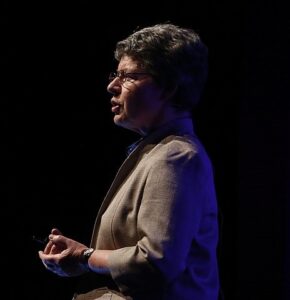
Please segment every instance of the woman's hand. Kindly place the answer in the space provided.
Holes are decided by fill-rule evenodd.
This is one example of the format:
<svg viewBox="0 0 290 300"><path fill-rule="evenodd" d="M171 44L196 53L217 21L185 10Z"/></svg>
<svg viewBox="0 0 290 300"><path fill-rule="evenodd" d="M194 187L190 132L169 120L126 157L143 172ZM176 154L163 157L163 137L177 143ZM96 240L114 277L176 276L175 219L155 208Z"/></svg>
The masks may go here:
<svg viewBox="0 0 290 300"><path fill-rule="evenodd" d="M68 238L61 234L61 232L57 229L52 229L51 233L49 236L49 241L45 247L44 251L39 251L39 256L43 263L46 268L56 274L60 276L67 277L77 276L85 273L89 271L87 264L83 257L83 251L88 248L88 247L83 244L76 241Z"/></svg>

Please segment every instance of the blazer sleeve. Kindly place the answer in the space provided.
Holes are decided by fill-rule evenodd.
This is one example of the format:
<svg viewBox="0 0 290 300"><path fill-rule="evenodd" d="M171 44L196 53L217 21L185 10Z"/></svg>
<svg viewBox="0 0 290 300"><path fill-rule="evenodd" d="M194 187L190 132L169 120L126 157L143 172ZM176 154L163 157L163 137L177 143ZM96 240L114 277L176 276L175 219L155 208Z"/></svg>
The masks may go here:
<svg viewBox="0 0 290 300"><path fill-rule="evenodd" d="M150 166L138 215L137 228L139 239L135 246L114 250L109 257L109 267L113 278L122 292L128 291L132 292L146 290L162 283L169 283L179 276L186 268L190 260L189 256L192 251L191 247L198 238L202 216L206 207L205 203L210 203L214 198L214 191L210 164L207 157L193 151L177 151L167 150L165 157L150 160ZM216 207L212 206L212 212L214 213Z"/></svg>

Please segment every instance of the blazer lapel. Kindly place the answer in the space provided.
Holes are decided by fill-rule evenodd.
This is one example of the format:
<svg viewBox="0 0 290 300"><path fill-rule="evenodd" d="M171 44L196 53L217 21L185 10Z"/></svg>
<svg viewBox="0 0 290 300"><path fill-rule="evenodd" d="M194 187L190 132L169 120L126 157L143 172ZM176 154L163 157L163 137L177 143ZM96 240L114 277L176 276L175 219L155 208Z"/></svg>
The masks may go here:
<svg viewBox="0 0 290 300"><path fill-rule="evenodd" d="M106 209L110 203L114 195L120 187L122 183L123 183L125 179L134 167L139 159L140 157L140 153L146 144L141 142L140 143L137 148L135 148L125 160L119 169L106 195L101 205L96 218L92 236L91 245L94 245L96 241L97 236L97 232L100 224L101 216Z"/></svg>

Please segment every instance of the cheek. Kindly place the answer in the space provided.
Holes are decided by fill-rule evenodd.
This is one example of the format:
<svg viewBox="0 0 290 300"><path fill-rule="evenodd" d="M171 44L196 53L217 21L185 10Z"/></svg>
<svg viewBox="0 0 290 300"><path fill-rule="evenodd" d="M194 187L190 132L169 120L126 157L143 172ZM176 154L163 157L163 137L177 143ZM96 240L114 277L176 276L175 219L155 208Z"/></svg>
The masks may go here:
<svg viewBox="0 0 290 300"><path fill-rule="evenodd" d="M142 94L138 96L139 102L138 100L139 108L141 109L145 112L149 112L153 113L154 111L158 110L161 103L160 99L160 95L154 91L149 90Z"/></svg>
<svg viewBox="0 0 290 300"><path fill-rule="evenodd" d="M139 101L135 98L127 98L125 103L124 104L124 112L129 116L127 117L133 118L137 117L143 110L144 112L144 106L142 101Z"/></svg>
<svg viewBox="0 0 290 300"><path fill-rule="evenodd" d="M153 89L141 89L139 90L131 91L127 93L126 97L124 97L124 110L128 117L131 118L138 118L142 116L145 117L149 114L149 115L153 113L158 110L161 103L160 99L160 93L157 91Z"/></svg>
<svg viewBox="0 0 290 300"><path fill-rule="evenodd" d="M124 107L124 111L128 116L133 118L140 114L140 112L144 111L144 109L146 106L146 99L145 99L143 94L139 92L135 91L127 91L129 92L125 95L124 96L124 101L123 105Z"/></svg>

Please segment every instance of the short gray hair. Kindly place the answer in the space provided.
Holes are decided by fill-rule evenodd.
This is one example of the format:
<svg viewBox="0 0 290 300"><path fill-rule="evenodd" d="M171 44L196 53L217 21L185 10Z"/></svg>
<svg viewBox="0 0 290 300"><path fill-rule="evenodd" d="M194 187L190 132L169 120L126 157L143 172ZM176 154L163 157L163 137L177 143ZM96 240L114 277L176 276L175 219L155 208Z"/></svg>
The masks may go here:
<svg viewBox="0 0 290 300"><path fill-rule="evenodd" d="M191 110L199 101L207 79L208 67L208 50L205 44L201 40L199 36L194 30L177 26L169 23L165 23L147 27L136 31L123 40L118 42L116 46L115 55L116 60L120 61L125 54L138 62L142 68L151 74L157 83L166 88L171 89L177 88L172 101L174 106L182 110Z"/></svg>

